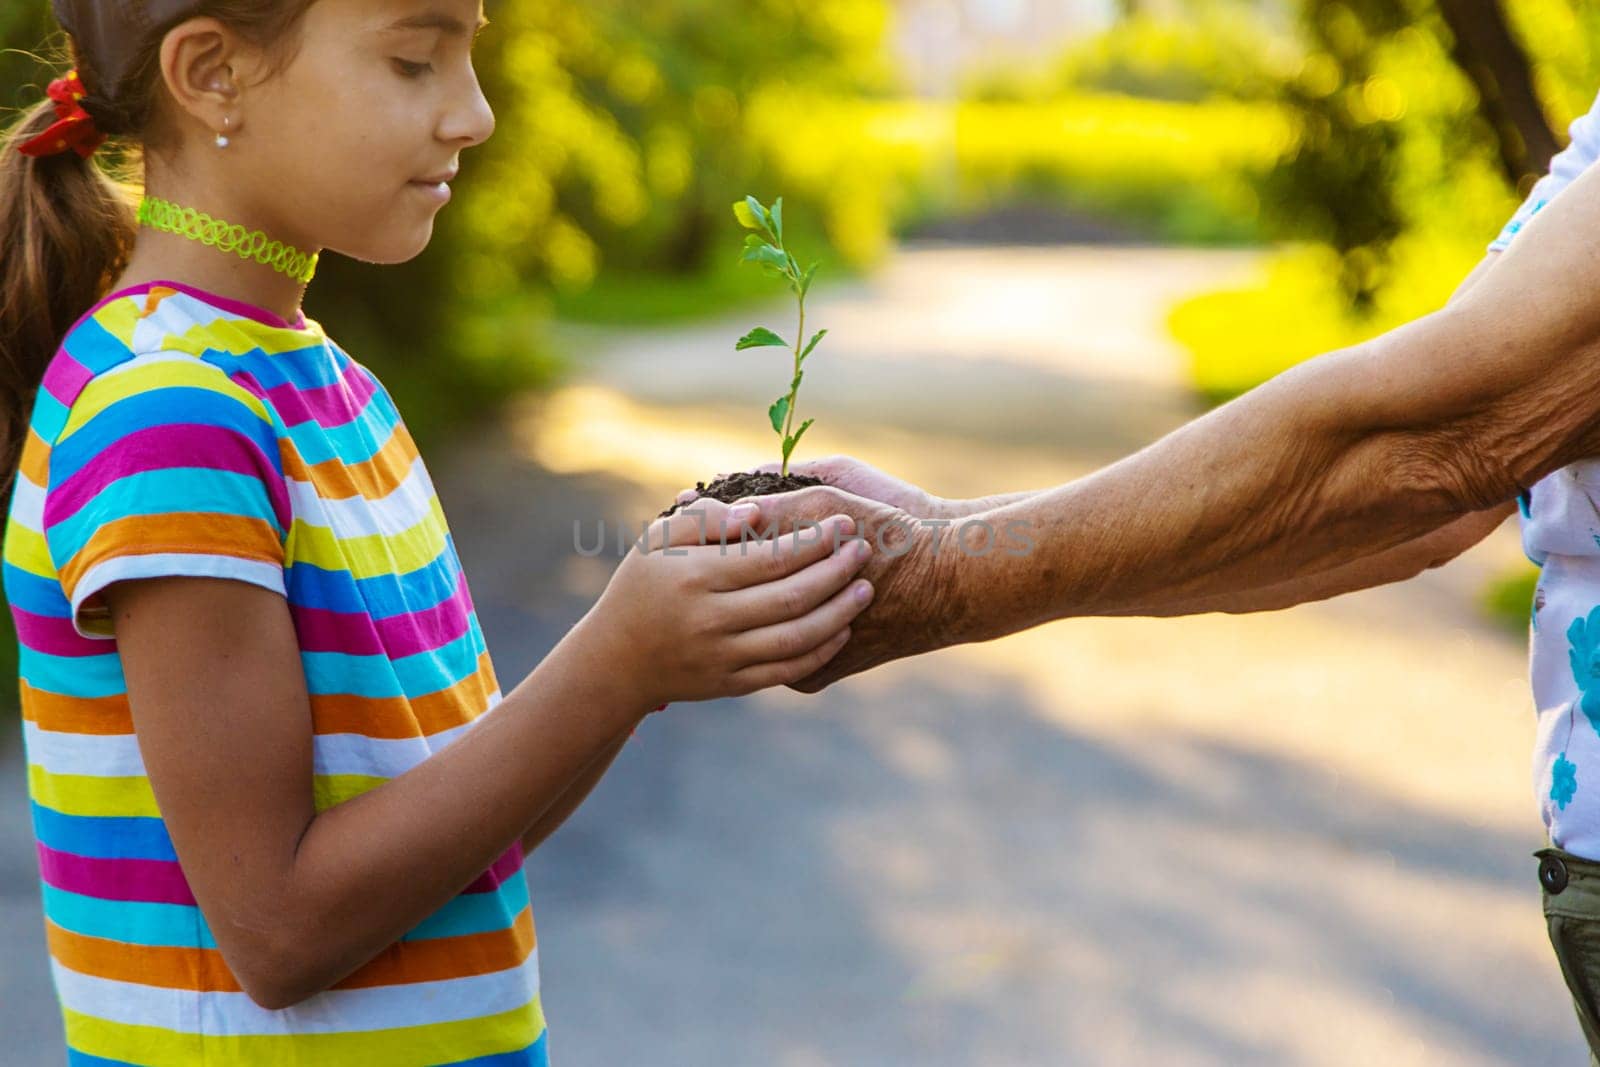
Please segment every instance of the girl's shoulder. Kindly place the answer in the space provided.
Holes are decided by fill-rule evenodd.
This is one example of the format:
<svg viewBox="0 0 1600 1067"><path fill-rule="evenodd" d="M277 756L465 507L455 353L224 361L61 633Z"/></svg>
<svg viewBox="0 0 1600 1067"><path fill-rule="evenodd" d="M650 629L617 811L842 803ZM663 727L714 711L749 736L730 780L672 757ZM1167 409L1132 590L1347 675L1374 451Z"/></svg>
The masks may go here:
<svg viewBox="0 0 1600 1067"><path fill-rule="evenodd" d="M246 372L271 385L316 386L317 369L337 349L316 321L302 315L292 324L263 308L227 298L181 282L160 279L118 289L100 298L68 328L43 376L42 391L69 407L89 382L108 374L121 374L148 363L190 360L208 363L227 378Z"/></svg>
<svg viewBox="0 0 1600 1067"><path fill-rule="evenodd" d="M31 424L44 445L51 448L110 409L118 412L130 433L160 423L192 421L210 411L212 418L230 407L236 422L267 427L292 441L312 465L334 457L349 462L370 460L374 441L387 443L386 460L414 449L392 395L375 373L328 337L317 322L301 314L293 325L259 307L243 304L176 282L150 282L109 293L86 312L67 333L43 377ZM103 434L116 420L100 418Z"/></svg>
<svg viewBox="0 0 1600 1067"><path fill-rule="evenodd" d="M318 323L302 315L292 324L263 308L227 298L181 282L164 280L146 282L109 292L83 313L64 334L57 353L94 374L128 358L155 352L189 353L198 356L219 355L240 358L251 355L273 356L324 347L330 343Z"/></svg>

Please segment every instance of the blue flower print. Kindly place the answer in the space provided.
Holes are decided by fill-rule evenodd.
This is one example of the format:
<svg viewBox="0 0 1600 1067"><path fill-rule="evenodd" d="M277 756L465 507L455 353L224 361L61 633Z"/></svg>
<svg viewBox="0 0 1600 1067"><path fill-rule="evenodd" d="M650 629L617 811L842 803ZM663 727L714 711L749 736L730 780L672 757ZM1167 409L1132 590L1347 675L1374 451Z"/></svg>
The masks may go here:
<svg viewBox="0 0 1600 1067"><path fill-rule="evenodd" d="M1552 769L1552 785L1549 798L1557 802L1558 808L1564 809L1576 793L1576 765L1566 759L1564 750L1555 760Z"/></svg>
<svg viewBox="0 0 1600 1067"><path fill-rule="evenodd" d="M1600 734L1600 607L1595 607L1586 618L1575 618L1567 632L1570 646L1569 659L1575 682L1582 695L1581 706L1592 727Z"/></svg>

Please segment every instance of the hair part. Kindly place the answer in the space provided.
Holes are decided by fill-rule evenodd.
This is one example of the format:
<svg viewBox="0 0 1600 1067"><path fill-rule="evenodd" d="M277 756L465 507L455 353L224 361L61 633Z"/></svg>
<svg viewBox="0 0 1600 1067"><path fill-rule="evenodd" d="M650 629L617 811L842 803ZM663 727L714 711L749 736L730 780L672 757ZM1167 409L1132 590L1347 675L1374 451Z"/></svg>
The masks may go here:
<svg viewBox="0 0 1600 1067"><path fill-rule="evenodd" d="M160 74L160 49L170 25L160 27L142 44L139 59L120 100L100 97L93 56L81 54L71 38L44 59L55 69L77 68L89 94L82 103L109 141L87 160L71 151L44 157L23 156L17 146L45 131L55 120L54 103L48 97L26 109L0 134L0 404L0 492L8 506L36 394L45 371L67 330L107 292L126 267L138 233L134 206L143 190L145 152L167 146L171 131L162 129L164 83ZM281 63L290 58L303 15L317 0L209 0L194 14L216 18L251 44L270 51Z"/></svg>

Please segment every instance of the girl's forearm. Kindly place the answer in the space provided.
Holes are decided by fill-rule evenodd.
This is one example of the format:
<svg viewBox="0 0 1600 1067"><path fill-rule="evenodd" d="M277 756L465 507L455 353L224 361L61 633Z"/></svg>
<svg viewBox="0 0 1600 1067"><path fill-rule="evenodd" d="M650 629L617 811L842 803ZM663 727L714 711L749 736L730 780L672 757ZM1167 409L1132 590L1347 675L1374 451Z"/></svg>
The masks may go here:
<svg viewBox="0 0 1600 1067"><path fill-rule="evenodd" d="M648 712L647 702L622 684L614 664L606 664L582 621L533 672L458 740L415 767L371 791L319 813L307 827L296 849L285 904L294 945L281 953L278 999L291 1004L334 985L454 898L513 847L574 787L586 768L596 765Z"/></svg>
<svg viewBox="0 0 1600 1067"><path fill-rule="evenodd" d="M587 767L581 772L580 776L521 837L521 847L525 857L533 852L578 809L608 771L625 746L631 734L631 730L618 738Z"/></svg>

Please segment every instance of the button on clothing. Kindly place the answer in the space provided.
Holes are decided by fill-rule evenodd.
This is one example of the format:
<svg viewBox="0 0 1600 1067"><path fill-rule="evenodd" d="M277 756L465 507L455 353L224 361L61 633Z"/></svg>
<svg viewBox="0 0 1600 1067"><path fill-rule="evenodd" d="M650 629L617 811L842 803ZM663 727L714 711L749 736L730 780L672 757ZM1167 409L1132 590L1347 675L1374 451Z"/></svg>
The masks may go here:
<svg viewBox="0 0 1600 1067"><path fill-rule="evenodd" d="M314 801L320 812L397 777L460 737L502 698L464 574L426 467L384 386L304 316L294 323L179 283L155 282L112 293L74 323L48 366L30 416L4 536L4 587L18 634L24 742L53 978L74 1063L248 1067L373 1064L405 1067L459 1064L532 1065L546 1063L535 937L519 845L514 845L456 897L338 985L284 1010L254 1004L229 970L186 880L141 761L104 588L119 579L181 575L229 578L284 595L298 636L314 737Z"/></svg>
<svg viewBox="0 0 1600 1067"><path fill-rule="evenodd" d="M1541 858L1539 869L1540 881L1545 890L1553 895L1558 895L1565 889L1568 882L1568 875L1566 867L1562 860L1555 855L1547 854Z"/></svg>

